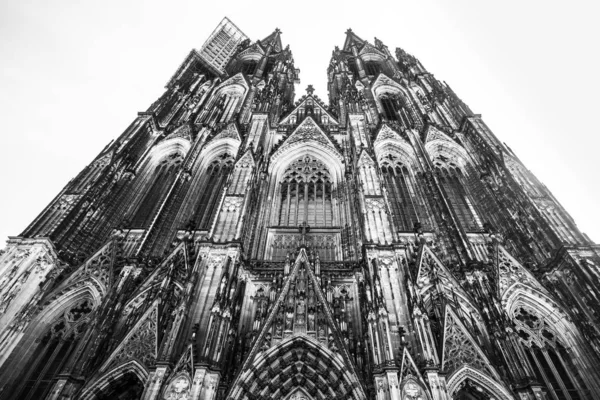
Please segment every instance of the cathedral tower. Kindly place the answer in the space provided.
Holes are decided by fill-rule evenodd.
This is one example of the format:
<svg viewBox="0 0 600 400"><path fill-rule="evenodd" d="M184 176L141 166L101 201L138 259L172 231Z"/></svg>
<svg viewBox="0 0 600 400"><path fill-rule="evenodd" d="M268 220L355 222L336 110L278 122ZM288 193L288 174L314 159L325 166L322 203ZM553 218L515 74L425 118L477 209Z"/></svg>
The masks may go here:
<svg viewBox="0 0 600 400"><path fill-rule="evenodd" d="M394 54L379 40L370 43L348 29L343 46L334 48L327 72L329 99L324 103L309 85L304 96L294 99L299 76L290 48L283 46L278 28L262 40L252 41L226 17L199 50L192 50L166 85L164 94L72 180L20 236L12 237L0 255L0 399L302 400L598 399L600 393L600 248L586 237L552 195L469 108L413 56L398 48Z"/></svg>

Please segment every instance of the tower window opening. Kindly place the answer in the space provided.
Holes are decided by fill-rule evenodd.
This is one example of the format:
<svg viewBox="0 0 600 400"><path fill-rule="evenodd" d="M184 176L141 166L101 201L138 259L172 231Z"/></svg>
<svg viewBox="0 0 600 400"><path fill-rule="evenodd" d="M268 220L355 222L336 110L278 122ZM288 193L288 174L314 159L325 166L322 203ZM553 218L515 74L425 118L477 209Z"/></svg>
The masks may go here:
<svg viewBox="0 0 600 400"><path fill-rule="evenodd" d="M545 384L553 398L578 400L582 398L581 394L589 392L572 363L571 357L559 339L550 329L542 316L536 314L535 310L524 307L519 307L514 311L513 318L518 334L531 368L537 379Z"/></svg>
<svg viewBox="0 0 600 400"><path fill-rule="evenodd" d="M388 194L394 221L397 230L412 232L415 223L419 221L417 210L418 206L415 201L414 193L411 193L413 188L408 169L402 164L391 165L387 162L381 168L386 185L388 189Z"/></svg>
<svg viewBox="0 0 600 400"><path fill-rule="evenodd" d="M461 170L455 167L445 168L440 168L438 164L438 172L441 185L447 197L449 203L463 229L476 232L481 231L483 225L473 203L472 198L469 193L467 185L465 183L466 180Z"/></svg>
<svg viewBox="0 0 600 400"><path fill-rule="evenodd" d="M348 70L355 76L357 76L358 75L357 71L358 71L356 59L355 58L351 58L347 60Z"/></svg>
<svg viewBox="0 0 600 400"><path fill-rule="evenodd" d="M380 66L379 62L371 61L365 63L365 68L367 75L371 76L375 76L379 74L381 70L381 66Z"/></svg>
<svg viewBox="0 0 600 400"><path fill-rule="evenodd" d="M382 106L383 110L383 113L386 119L393 121L397 121L399 119L398 116L398 107L396 103L392 98L388 97L384 97L380 99L381 101Z"/></svg>
<svg viewBox="0 0 600 400"><path fill-rule="evenodd" d="M255 60L248 60L250 61L245 61L242 65L242 72L247 75L250 76L254 74L256 70L257 66L257 61Z"/></svg>

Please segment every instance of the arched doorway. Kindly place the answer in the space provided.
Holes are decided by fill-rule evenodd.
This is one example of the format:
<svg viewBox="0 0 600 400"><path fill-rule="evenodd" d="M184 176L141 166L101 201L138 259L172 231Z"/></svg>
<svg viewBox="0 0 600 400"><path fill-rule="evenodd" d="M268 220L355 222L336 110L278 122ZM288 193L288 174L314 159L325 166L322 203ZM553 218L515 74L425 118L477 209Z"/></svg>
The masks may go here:
<svg viewBox="0 0 600 400"><path fill-rule="evenodd" d="M475 382L471 381L470 379L466 379L461 383L460 388L457 393L453 396L453 400L494 400L497 398L487 393L483 387Z"/></svg>
<svg viewBox="0 0 600 400"><path fill-rule="evenodd" d="M136 374L132 372L127 372L112 384L101 391L96 396L96 400L140 400L144 389L144 386Z"/></svg>

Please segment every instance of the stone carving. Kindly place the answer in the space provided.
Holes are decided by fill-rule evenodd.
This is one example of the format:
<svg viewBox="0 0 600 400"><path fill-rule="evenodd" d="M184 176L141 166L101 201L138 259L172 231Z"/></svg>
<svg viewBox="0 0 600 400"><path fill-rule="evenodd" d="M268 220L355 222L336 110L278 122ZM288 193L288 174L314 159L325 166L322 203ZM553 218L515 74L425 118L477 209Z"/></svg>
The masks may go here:
<svg viewBox="0 0 600 400"><path fill-rule="evenodd" d="M218 140L225 139L233 139L239 142L241 142L241 138L238 131L236 126L235 123L230 123L220 132L214 137L213 142Z"/></svg>
<svg viewBox="0 0 600 400"><path fill-rule="evenodd" d="M68 210L78 201L81 196L82 195L70 194L63 194L58 200L55 204L54 209L63 211Z"/></svg>
<svg viewBox="0 0 600 400"><path fill-rule="evenodd" d="M535 287L536 284L523 267L514 260L503 247L499 246L498 251L498 275L500 295L504 294L514 283L525 283Z"/></svg>
<svg viewBox="0 0 600 400"><path fill-rule="evenodd" d="M164 400L190 400L191 381L187 374L181 374L172 380L165 391Z"/></svg>
<svg viewBox="0 0 600 400"><path fill-rule="evenodd" d="M243 203L244 199L243 197L233 197L229 196L225 198L222 209L223 211L232 212L236 212L240 210Z"/></svg>
<svg viewBox="0 0 600 400"><path fill-rule="evenodd" d="M453 311L447 307L444 329L444 341L443 368L450 374L461 366L466 364L492 375L493 372L479 347L468 333L465 327Z"/></svg>
<svg viewBox="0 0 600 400"><path fill-rule="evenodd" d="M154 365L157 355L157 338L156 334L157 320L157 310L154 306L146 316L142 322L135 327L133 333L129 335L119 347L116 353L112 358L110 365L118 365L132 359L140 360L148 369Z"/></svg>

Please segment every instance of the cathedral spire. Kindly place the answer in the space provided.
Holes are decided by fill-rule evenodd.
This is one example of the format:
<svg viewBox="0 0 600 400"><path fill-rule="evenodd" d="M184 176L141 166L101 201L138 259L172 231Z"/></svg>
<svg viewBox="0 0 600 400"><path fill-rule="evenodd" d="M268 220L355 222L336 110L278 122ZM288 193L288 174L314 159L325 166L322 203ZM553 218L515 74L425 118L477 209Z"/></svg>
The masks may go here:
<svg viewBox="0 0 600 400"><path fill-rule="evenodd" d="M476 399L600 398L600 285L600 251L578 229L554 197L447 85L426 72L415 57L398 48L396 60L378 38L371 45L348 29L343 49L335 48L327 72L329 103L321 101L310 84L299 100L294 101L298 73L288 47L282 49L280 29L255 42L225 18L199 51L191 51L169 81L164 93L57 195L21 236L11 238L6 249L0 251L0 400L74 398L88 400L107 398L221 400L425 399Z"/></svg>
<svg viewBox="0 0 600 400"><path fill-rule="evenodd" d="M281 40L281 36L282 32L279 28L276 28L271 34L262 40L261 39L261 43L265 46L272 46L274 51L277 52L281 51L283 48Z"/></svg>
<svg viewBox="0 0 600 400"><path fill-rule="evenodd" d="M350 28L344 33L346 34L346 38L343 46L343 50L346 51L351 51L353 45L357 45L355 46L360 47L365 43L365 41L355 34L351 28Z"/></svg>

